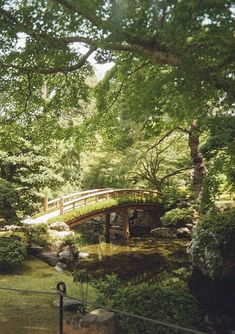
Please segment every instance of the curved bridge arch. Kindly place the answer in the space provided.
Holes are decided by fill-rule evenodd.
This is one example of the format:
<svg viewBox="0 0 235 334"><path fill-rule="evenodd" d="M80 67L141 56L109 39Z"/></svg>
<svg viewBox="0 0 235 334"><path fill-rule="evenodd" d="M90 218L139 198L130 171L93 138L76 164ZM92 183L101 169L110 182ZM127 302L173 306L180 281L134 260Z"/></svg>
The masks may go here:
<svg viewBox="0 0 235 334"><path fill-rule="evenodd" d="M150 190L136 189L113 189L107 188L105 189L97 189L80 192L61 197L48 202L45 201L44 206L44 211L55 208L59 209L60 215L66 214L68 212L69 217L67 216L66 222L70 228L74 228L78 225L98 216L105 215L106 227L106 233L107 235L110 225L110 212L122 211L124 213L123 226L123 238L128 239L129 232L128 210L133 209L141 209L155 211L159 209L159 203L157 202L158 192ZM108 206L100 207L92 204L100 203L101 201L109 205ZM117 203L107 203L111 199L118 199ZM69 211L76 210L77 213L74 217ZM78 209L86 207L88 210L81 210L81 214ZM123 198L125 202L121 202ZM91 210L89 210L89 205Z"/></svg>
<svg viewBox="0 0 235 334"><path fill-rule="evenodd" d="M52 209L60 209L60 216L66 212L79 208L83 207L87 205L118 197L132 196L133 197L145 199L153 199L158 197L158 192L157 191L141 189L127 189L129 188L121 189L107 188L103 189L98 189L88 190L71 194L54 199L50 201L45 197L44 204L44 211L45 213Z"/></svg>

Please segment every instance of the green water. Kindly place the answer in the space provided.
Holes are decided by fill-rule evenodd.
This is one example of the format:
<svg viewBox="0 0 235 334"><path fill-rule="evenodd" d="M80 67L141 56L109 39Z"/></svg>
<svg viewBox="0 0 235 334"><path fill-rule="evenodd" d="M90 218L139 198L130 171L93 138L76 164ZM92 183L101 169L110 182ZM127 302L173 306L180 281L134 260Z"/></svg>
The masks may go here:
<svg viewBox="0 0 235 334"><path fill-rule="evenodd" d="M80 252L88 252L90 256L85 259L79 260L77 267L80 268L86 268L91 275L95 277L101 277L106 274L115 273L123 280L132 280L143 281L147 279L155 279L161 271L174 269L188 265L188 258L186 252L188 242L180 240L158 240L154 238L132 238L132 239L129 245L116 245L111 243L109 244L103 242L86 246L80 247Z"/></svg>

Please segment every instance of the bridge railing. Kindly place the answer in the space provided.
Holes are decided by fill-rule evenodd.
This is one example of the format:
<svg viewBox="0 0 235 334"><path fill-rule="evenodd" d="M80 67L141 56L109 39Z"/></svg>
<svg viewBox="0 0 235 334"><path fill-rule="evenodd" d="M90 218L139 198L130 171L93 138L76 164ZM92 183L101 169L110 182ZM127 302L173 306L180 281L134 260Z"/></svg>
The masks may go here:
<svg viewBox="0 0 235 334"><path fill-rule="evenodd" d="M44 212L49 212L47 211L53 210L60 209L61 203L61 202L66 203L77 198L79 198L83 196L91 194L104 190L108 190L111 188L105 188L101 189L96 189L84 191L76 192L65 196L59 197L55 199L48 201L48 197L45 197L44 200ZM62 200L63 198L63 202Z"/></svg>
<svg viewBox="0 0 235 334"><path fill-rule="evenodd" d="M157 191L144 190L134 189L103 189L98 191L94 191L82 192L80 197L74 198L68 197L70 196L61 197L59 201L60 214L63 214L65 212L76 209L76 208L85 206L86 205L95 203L111 198L113 198L121 196L126 196L131 195L136 197L140 196L141 197L150 197L150 198L154 197L158 195Z"/></svg>

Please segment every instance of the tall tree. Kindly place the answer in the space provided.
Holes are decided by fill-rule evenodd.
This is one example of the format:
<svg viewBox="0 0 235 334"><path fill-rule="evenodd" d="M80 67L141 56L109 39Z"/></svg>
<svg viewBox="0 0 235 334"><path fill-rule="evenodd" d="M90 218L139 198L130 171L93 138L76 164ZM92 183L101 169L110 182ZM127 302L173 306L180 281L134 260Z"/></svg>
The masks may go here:
<svg viewBox="0 0 235 334"><path fill-rule="evenodd" d="M229 96L234 98L234 86L231 74L234 70L234 41L233 28L234 2L230 0L208 0L201 2L195 0L187 1L166 0L162 1L128 0L123 1L91 0L82 1L68 0L39 1L29 2L21 0L14 1L4 0L1 3L1 47L3 51L0 63L1 69L6 72L14 71L19 74L38 73L46 75L56 73L67 73L78 70L85 64L86 60L95 49L97 50L97 57L103 61L115 57L115 52L123 52L139 58L148 60L153 64L167 65L180 68L185 73L190 72L201 80L225 92ZM89 48L88 52L82 56L75 51L75 43L85 43ZM20 51L15 48L21 36L25 41L25 45Z"/></svg>

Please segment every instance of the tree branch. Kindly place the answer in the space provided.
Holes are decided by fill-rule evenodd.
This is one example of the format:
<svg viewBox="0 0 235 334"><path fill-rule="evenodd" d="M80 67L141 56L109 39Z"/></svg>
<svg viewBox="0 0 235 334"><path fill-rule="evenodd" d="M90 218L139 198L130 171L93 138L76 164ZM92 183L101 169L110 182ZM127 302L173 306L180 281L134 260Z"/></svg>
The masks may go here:
<svg viewBox="0 0 235 334"><path fill-rule="evenodd" d="M77 64L71 66L65 67L47 67L43 68L39 67L24 67L17 65L12 64L0 63L0 69L7 68L17 69L18 70L23 73L35 73L49 75L49 74L62 73L67 73L72 72L81 68L89 57L95 50L95 48L91 47L88 51L80 60Z"/></svg>
<svg viewBox="0 0 235 334"><path fill-rule="evenodd" d="M188 166L183 168L182 168L174 171L168 174L161 178L160 183L162 183L167 179L171 177L181 173L182 172L186 170L188 170L192 169L192 166Z"/></svg>
<svg viewBox="0 0 235 334"><path fill-rule="evenodd" d="M81 36L74 36L70 37L64 37L60 39L66 43L71 43L80 42L84 43L105 49L113 51L124 51L133 53L138 54L144 56L152 61L152 62L163 65L166 64L173 66L179 65L181 62L178 56L171 53L165 51L161 51L157 49L149 49L145 46L138 44L125 42L111 42L110 37L100 40L96 40L88 38Z"/></svg>
<svg viewBox="0 0 235 334"><path fill-rule="evenodd" d="M162 137L150 147L147 151L148 152L156 147L168 137L173 133L175 129L172 129L169 131Z"/></svg>

